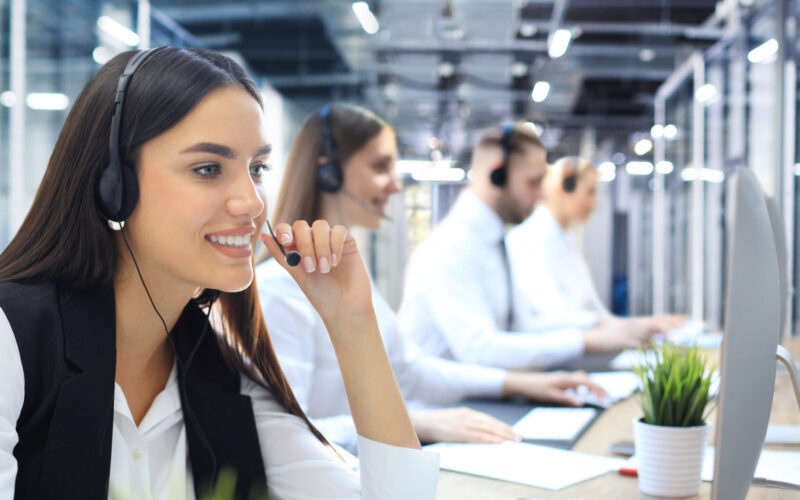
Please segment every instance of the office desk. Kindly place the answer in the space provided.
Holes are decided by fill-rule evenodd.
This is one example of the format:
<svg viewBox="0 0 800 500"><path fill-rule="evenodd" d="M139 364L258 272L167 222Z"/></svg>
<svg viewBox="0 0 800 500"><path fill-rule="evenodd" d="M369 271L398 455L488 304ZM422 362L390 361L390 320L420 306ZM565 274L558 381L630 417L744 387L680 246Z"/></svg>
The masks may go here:
<svg viewBox="0 0 800 500"><path fill-rule="evenodd" d="M516 500L524 498L547 499L648 499L656 498L639 492L637 479L612 473L557 491L548 490L441 470L436 499L442 500L466 500L479 499ZM573 450L593 454L615 456L607 450L609 445L620 440L633 440L632 420L643 415L634 396L614 405L603 413L577 443ZM770 423L800 425L800 412L792 390L788 374L780 369L776 375L775 391L770 419ZM759 500L764 499L777 500L800 499L800 492L771 488L751 487L746 499ZM794 337L783 342L797 362L800 357L800 337ZM710 498L711 483L702 482L698 496L691 498L702 499ZM800 451L800 446L770 446L770 448ZM714 435L712 427L709 444L713 444ZM713 412L709 420L714 423L717 416Z"/></svg>

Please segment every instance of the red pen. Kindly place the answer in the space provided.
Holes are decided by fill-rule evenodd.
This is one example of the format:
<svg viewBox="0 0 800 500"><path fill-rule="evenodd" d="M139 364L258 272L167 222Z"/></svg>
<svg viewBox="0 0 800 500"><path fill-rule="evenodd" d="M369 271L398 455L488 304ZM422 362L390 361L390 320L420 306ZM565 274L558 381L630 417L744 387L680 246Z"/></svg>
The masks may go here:
<svg viewBox="0 0 800 500"><path fill-rule="evenodd" d="M636 477L638 476L638 472L636 468L621 467L618 471L620 475L630 476L632 477Z"/></svg>

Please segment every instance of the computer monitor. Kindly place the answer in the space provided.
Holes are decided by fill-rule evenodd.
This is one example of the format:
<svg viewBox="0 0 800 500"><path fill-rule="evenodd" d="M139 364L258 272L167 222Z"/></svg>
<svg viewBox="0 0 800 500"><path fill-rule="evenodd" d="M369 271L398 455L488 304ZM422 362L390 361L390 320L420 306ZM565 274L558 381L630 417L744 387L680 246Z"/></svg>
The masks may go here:
<svg viewBox="0 0 800 500"><path fill-rule="evenodd" d="M727 298L720 367L720 384L715 435L715 458L712 500L744 499L751 484L766 433L772 402L776 370L776 352L780 325L781 297L777 257L770 219L762 191L753 173L749 169L739 168L731 180L732 222L729 233Z"/></svg>
<svg viewBox="0 0 800 500"><path fill-rule="evenodd" d="M766 197L766 204L771 224L776 252L779 275L780 297L780 325L778 342L781 343L786 332L788 320L788 304L790 292L790 284L788 273L788 255L784 223L777 201L774 197Z"/></svg>

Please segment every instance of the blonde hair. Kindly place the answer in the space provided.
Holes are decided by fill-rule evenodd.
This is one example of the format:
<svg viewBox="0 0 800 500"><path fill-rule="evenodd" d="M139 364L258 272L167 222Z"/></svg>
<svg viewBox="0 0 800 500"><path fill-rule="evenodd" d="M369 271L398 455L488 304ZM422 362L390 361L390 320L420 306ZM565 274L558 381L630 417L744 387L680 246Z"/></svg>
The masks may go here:
<svg viewBox="0 0 800 500"><path fill-rule="evenodd" d="M548 172L544 188L548 194L558 189L562 186L564 179L570 176L574 176L578 180L588 172L592 171L596 172L597 168L592 162L584 158L573 156L567 156L559 159L548 167Z"/></svg>

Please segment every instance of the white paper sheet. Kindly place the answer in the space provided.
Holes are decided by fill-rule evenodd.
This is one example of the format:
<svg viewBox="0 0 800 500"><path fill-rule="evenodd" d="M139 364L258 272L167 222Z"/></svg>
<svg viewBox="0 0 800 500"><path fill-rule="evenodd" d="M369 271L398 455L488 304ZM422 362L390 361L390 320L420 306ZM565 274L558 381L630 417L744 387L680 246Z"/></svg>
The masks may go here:
<svg viewBox="0 0 800 500"><path fill-rule="evenodd" d="M538 440L565 440L570 441L576 437L595 416L598 410L591 408L585 408L539 407L532 410L525 415L511 428L525 439Z"/></svg>
<svg viewBox="0 0 800 500"><path fill-rule="evenodd" d="M441 443L425 447L440 454L440 468L448 470L513 482L546 489L556 490L617 470L627 462L623 459L613 458L579 453L523 443L508 441L499 445L483 444L459 444Z"/></svg>
<svg viewBox="0 0 800 500"><path fill-rule="evenodd" d="M800 452L795 451L771 450L765 449L761 452L754 476L754 483L758 483L760 478L773 481L777 481L791 485L800 486ZM701 474L701 480L708 482L713 481L715 450L712 445L705 448ZM636 468L638 461L635 454L628 460L628 466Z"/></svg>

